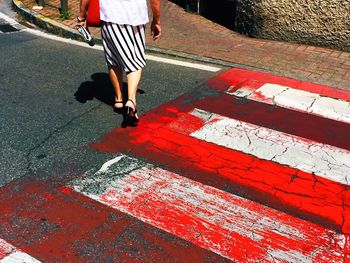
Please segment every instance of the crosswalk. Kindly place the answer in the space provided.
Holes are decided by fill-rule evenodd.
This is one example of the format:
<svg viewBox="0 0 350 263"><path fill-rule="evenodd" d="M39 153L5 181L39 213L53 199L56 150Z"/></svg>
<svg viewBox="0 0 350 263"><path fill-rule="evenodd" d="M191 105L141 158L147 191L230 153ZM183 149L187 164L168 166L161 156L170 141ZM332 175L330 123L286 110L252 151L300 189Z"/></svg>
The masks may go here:
<svg viewBox="0 0 350 263"><path fill-rule="evenodd" d="M247 259L257 261L272 260L292 262L306 262L312 258L323 262L342 261L342 246L345 241L343 235L296 218L259 204L183 177L177 174L126 156L120 155L110 162L106 168L83 178L71 186L74 190L113 208L128 214L154 226L227 258L241 262ZM96 186L105 181L106 173L111 181L101 189L96 190Z"/></svg>
<svg viewBox="0 0 350 263"><path fill-rule="evenodd" d="M283 107L318 115L327 118L350 123L350 102L339 99L323 96L310 92L295 89L274 84L265 84L258 89L246 88L241 88L233 92L230 88L227 92L233 95L273 105L277 105Z"/></svg>
<svg viewBox="0 0 350 263"><path fill-rule="evenodd" d="M41 262L39 261L27 254L16 249L15 247L8 243L4 240L0 239L0 262L3 263L37 263Z"/></svg>
<svg viewBox="0 0 350 263"><path fill-rule="evenodd" d="M34 212L29 218L48 217L51 223L60 225L61 231L70 229L71 233L63 235L66 242L52 244L61 235L46 233L45 240L30 246L16 245L13 240L0 242L0 261L18 251L23 256L42 261L54 261L63 250L67 261L85 261L72 248L75 239L85 244L86 240L114 239L130 225L140 224L147 229L141 238L148 244L138 245L131 242L139 255L119 254L115 261L129 262L144 253L143 262L333 262L346 262L350 260L348 235L350 230L350 201L349 197L350 155L350 92L341 91L328 87L246 70L232 69L210 80L197 89L144 115L138 128L116 129L105 136L103 140L92 145L97 150L113 154L113 158L107 161L97 170L91 170L62 186L52 186L52 190L47 190L47 182L27 183L23 186L22 193L32 189L43 192L39 203L42 210ZM106 216L112 211L122 219L105 227ZM27 197L23 194L9 202L28 204ZM162 247L156 253L142 250L155 243ZM96 234L102 228L109 229L103 237ZM49 202L54 202L53 208L46 207ZM7 195L0 192L0 198ZM64 207L70 211L61 211Z"/></svg>

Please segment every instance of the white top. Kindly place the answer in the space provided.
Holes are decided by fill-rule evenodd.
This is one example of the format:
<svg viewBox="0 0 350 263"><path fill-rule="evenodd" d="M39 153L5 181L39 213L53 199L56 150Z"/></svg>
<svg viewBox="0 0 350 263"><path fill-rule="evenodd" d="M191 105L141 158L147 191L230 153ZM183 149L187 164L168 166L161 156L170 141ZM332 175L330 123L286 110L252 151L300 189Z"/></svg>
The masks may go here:
<svg viewBox="0 0 350 263"><path fill-rule="evenodd" d="M147 4L146 0L100 0L100 16L101 20L108 22L112 22L118 24L122 24L133 25L133 26L145 24L149 21L148 17L148 13Z"/></svg>

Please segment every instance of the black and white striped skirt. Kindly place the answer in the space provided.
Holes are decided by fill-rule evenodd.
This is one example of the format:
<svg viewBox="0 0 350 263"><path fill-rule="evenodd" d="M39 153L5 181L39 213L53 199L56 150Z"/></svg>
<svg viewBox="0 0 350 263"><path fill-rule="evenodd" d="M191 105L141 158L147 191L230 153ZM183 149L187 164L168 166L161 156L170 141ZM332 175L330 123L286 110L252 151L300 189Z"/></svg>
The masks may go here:
<svg viewBox="0 0 350 263"><path fill-rule="evenodd" d="M131 72L136 71L144 67L146 64L144 52L145 48L145 26L143 25L136 26L126 25L119 25L114 23L102 21L101 33L106 61L109 66L115 66L119 67L126 72Z"/></svg>

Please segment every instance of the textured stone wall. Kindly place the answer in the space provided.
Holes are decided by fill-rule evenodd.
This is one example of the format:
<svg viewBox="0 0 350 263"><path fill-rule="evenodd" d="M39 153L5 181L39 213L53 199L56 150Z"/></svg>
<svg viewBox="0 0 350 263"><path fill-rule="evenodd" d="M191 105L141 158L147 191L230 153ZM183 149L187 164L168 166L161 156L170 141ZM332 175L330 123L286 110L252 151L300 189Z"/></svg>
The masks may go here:
<svg viewBox="0 0 350 263"><path fill-rule="evenodd" d="M350 0L236 0L235 21L235 29L239 32L255 37L262 38L291 41L335 48L350 51Z"/></svg>

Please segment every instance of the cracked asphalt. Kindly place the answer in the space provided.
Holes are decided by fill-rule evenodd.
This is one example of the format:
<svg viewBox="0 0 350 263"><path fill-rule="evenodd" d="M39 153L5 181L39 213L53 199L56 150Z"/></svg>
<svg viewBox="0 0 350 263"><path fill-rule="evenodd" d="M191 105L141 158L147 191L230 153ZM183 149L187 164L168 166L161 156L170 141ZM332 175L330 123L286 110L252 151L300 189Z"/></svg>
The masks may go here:
<svg viewBox="0 0 350 263"><path fill-rule="evenodd" d="M46 39L23 32L0 34L0 96L2 100L0 107L1 124L0 135L2 139L0 145L0 187L14 180L28 176L53 180L65 178L70 179L80 175L84 172L97 167L107 159L106 154L98 152L90 148L89 144L100 140L109 131L120 125L123 117L112 111L113 90L108 79L103 53L99 51ZM148 61L148 65L145 69L138 96L138 109L141 114L188 91L195 89L199 84L216 74L200 70Z"/></svg>

